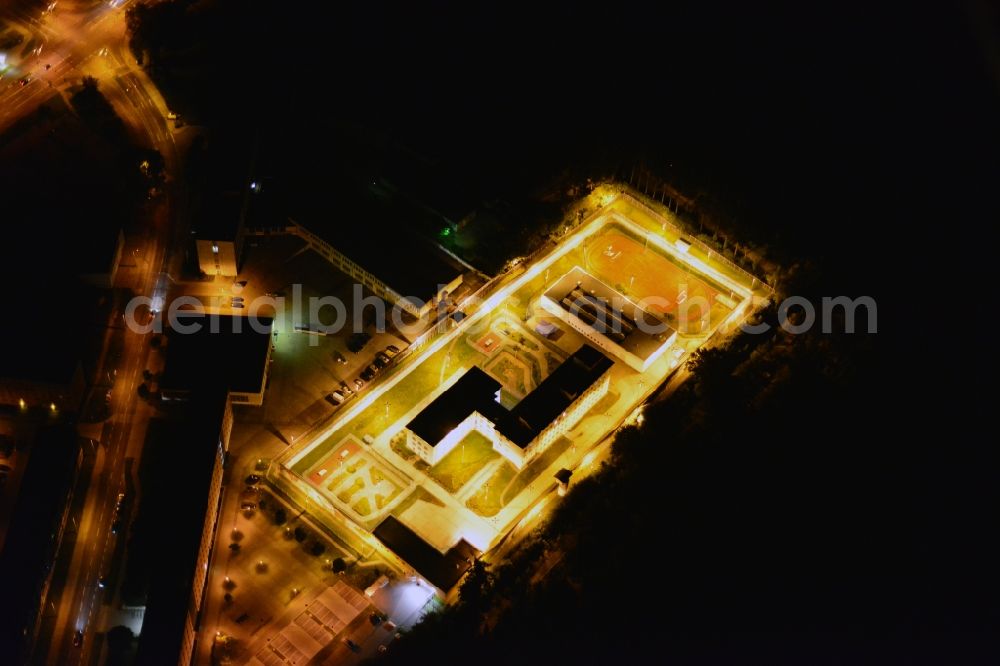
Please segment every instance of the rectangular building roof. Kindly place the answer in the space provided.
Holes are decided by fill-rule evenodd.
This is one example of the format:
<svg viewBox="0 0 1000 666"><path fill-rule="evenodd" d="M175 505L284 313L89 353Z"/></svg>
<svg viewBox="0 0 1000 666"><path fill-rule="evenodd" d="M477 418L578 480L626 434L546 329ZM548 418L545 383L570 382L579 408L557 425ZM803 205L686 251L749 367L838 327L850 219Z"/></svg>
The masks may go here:
<svg viewBox="0 0 1000 666"><path fill-rule="evenodd" d="M227 400L225 387L217 386L213 388L199 388L181 416L173 420L151 419L143 456L142 469L150 473L142 475L141 503L130 543L129 576L148 576L148 596L138 648L138 663L163 666L178 664L186 617L190 603L207 508L218 499L209 495ZM156 474L155 469L173 468L176 477Z"/></svg>
<svg viewBox="0 0 1000 666"><path fill-rule="evenodd" d="M586 323L597 332L643 361L658 351L674 333L673 329L657 316L645 310L618 291L576 266L562 277L545 292L545 298Z"/></svg>
<svg viewBox="0 0 1000 666"><path fill-rule="evenodd" d="M192 390L206 381L209 377L221 379L230 391L252 393L260 391L266 374L273 319L259 316L259 327L252 326L250 318L198 313L183 313L176 316L180 327L167 330L166 366L160 381L161 388L167 390ZM196 323L202 325L196 332L184 332L182 328Z"/></svg>
<svg viewBox="0 0 1000 666"><path fill-rule="evenodd" d="M40 596L54 561L57 529L67 508L66 504L76 479L80 450L75 429L69 425L61 425L41 431L33 447L0 556L0 569L5 575L3 598L0 608L0 653L5 664L27 661L28 644L43 600Z"/></svg>
<svg viewBox="0 0 1000 666"><path fill-rule="evenodd" d="M419 537L416 533L393 516L389 516L379 524L372 534L412 566L431 583L440 589L446 591L452 588L469 568L479 552L464 540L459 540L453 547L443 554Z"/></svg>

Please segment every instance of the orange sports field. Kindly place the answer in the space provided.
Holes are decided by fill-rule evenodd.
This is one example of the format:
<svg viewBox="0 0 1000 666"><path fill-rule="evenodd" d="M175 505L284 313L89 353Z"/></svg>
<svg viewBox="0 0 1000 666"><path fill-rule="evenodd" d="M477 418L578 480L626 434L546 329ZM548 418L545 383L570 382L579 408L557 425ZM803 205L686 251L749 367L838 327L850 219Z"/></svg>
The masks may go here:
<svg viewBox="0 0 1000 666"><path fill-rule="evenodd" d="M616 287L623 287L629 297L638 300L653 297L664 300L657 303L649 303L649 309L668 315L668 319L673 319L677 309L679 295L682 303L697 296L706 299L711 307L718 292L696 276L688 273L653 248L644 248L642 244L619 232L609 231L591 240L586 249L588 263L597 276ZM693 303L688 313L689 319L698 319L704 315Z"/></svg>

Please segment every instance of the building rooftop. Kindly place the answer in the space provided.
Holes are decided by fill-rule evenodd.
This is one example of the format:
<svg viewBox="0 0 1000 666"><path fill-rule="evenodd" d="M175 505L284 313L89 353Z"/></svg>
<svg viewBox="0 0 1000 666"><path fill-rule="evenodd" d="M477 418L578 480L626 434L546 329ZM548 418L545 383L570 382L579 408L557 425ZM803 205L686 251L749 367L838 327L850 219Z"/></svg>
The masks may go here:
<svg viewBox="0 0 1000 666"><path fill-rule="evenodd" d="M208 315L200 313L177 314L178 325L189 326L196 323L201 324L199 331L186 333L171 327L167 332L166 366L160 381L161 389L171 391L191 391L210 378L220 378L230 391L252 393L261 391L266 370L273 320L267 317L258 317L256 326L249 316Z"/></svg>
<svg viewBox="0 0 1000 666"><path fill-rule="evenodd" d="M505 409L494 399L502 384L480 368L473 366L453 385L438 396L405 426L433 447L472 412L477 411L495 424L496 430L520 447L526 446L613 365L613 361L591 345L583 345L530 393L509 411Z"/></svg>
<svg viewBox="0 0 1000 666"><path fill-rule="evenodd" d="M76 476L80 450L75 429L67 424L41 431L32 449L0 557L0 571L5 573L3 601L0 605L0 650L4 663L20 663L19 653L26 657L21 651L27 649L25 631L31 632L42 602L41 591L53 565L55 554L56 537Z"/></svg>
<svg viewBox="0 0 1000 666"><path fill-rule="evenodd" d="M255 151L255 140L239 134L218 133L192 147L189 180L193 182L191 207L193 211L192 230L196 238L206 240L231 241L235 239L244 222L244 212L250 192L250 183Z"/></svg>
<svg viewBox="0 0 1000 666"><path fill-rule="evenodd" d="M410 421L406 427L433 447L453 429L473 412L477 411L490 418L503 408L496 401L497 392L501 389L502 384L477 366L473 366L452 385L437 397Z"/></svg>
<svg viewBox="0 0 1000 666"><path fill-rule="evenodd" d="M464 540L460 540L443 555L422 539L408 527L393 516L389 516L379 524L373 532L374 536L413 567L432 584L444 591L450 590L471 566L479 551Z"/></svg>
<svg viewBox="0 0 1000 666"><path fill-rule="evenodd" d="M496 425L496 429L518 446L525 447L545 428L549 425L584 392L613 365L613 361L595 348L585 344L557 368L511 410L501 415Z"/></svg>
<svg viewBox="0 0 1000 666"><path fill-rule="evenodd" d="M146 588L146 606L138 647L137 663L154 665L178 664L186 616L189 609L200 544L210 500L209 494L228 393L223 386L200 388L179 418L151 420L143 455L140 476L142 486L141 501L130 542L128 584L134 589ZM167 468L175 470L172 476L155 472Z"/></svg>
<svg viewBox="0 0 1000 666"><path fill-rule="evenodd" d="M627 351L644 361L659 350L674 332L662 319L642 308L615 289L576 266L568 272L543 294L549 301L586 323L597 332Z"/></svg>

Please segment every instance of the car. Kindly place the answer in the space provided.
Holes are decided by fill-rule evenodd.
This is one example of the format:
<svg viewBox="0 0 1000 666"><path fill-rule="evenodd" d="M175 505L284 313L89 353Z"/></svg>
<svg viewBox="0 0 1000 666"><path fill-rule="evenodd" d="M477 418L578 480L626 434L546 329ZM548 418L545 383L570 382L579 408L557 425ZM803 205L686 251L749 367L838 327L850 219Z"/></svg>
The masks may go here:
<svg viewBox="0 0 1000 666"><path fill-rule="evenodd" d="M245 478L245 485L252 485L258 483L261 479L260 475L255 474L251 474Z"/></svg>
<svg viewBox="0 0 1000 666"><path fill-rule="evenodd" d="M373 364L379 370L383 369L389 365L389 359L383 355L375 357Z"/></svg>
<svg viewBox="0 0 1000 666"><path fill-rule="evenodd" d="M245 486L241 494L244 496L250 497L260 495L261 489L257 486L249 485L251 486Z"/></svg>
<svg viewBox="0 0 1000 666"><path fill-rule="evenodd" d="M385 618L379 613L373 611L369 616L369 620L373 626L378 626L383 622Z"/></svg>
<svg viewBox="0 0 1000 666"><path fill-rule="evenodd" d="M392 358L399 354L400 352L399 348L394 345L389 345L385 348L384 353L390 358Z"/></svg>
<svg viewBox="0 0 1000 666"><path fill-rule="evenodd" d="M32 77L29 75L25 75L18 80L18 84L20 87L24 87L28 85L32 81Z"/></svg>
<svg viewBox="0 0 1000 666"><path fill-rule="evenodd" d="M102 589L106 588L108 581L106 577L101 577L98 581L98 589Z"/></svg>
<svg viewBox="0 0 1000 666"><path fill-rule="evenodd" d="M232 308L237 309L244 309L245 305L242 303L238 303L234 302L232 305Z"/></svg>
<svg viewBox="0 0 1000 666"><path fill-rule="evenodd" d="M248 500L241 501L241 509L247 511L251 511L256 509L257 507L256 503Z"/></svg>
<svg viewBox="0 0 1000 666"><path fill-rule="evenodd" d="M386 645L382 644L380 644L376 650L380 653L386 653L388 649Z"/></svg>
<svg viewBox="0 0 1000 666"><path fill-rule="evenodd" d="M345 644L354 652L360 652L360 646L349 638L344 637Z"/></svg>
<svg viewBox="0 0 1000 666"><path fill-rule="evenodd" d="M349 387L347 383L342 381L341 383L340 381L340 389L345 395L349 395L353 393L353 390Z"/></svg>
<svg viewBox="0 0 1000 666"><path fill-rule="evenodd" d="M72 644L75 647L81 647L83 640L83 633L81 630L77 630L74 634Z"/></svg>
<svg viewBox="0 0 1000 666"><path fill-rule="evenodd" d="M342 404L346 399L343 393L342 394L339 390L335 390L330 393L329 398L334 402L338 404Z"/></svg>
<svg viewBox="0 0 1000 666"><path fill-rule="evenodd" d="M387 631L391 632L395 630L397 626L394 622L390 621L386 621L383 626L383 628Z"/></svg>
<svg viewBox="0 0 1000 666"><path fill-rule="evenodd" d="M370 365L362 371L360 376L364 381L369 382L373 379L378 371L378 368L373 365Z"/></svg>
<svg viewBox="0 0 1000 666"><path fill-rule="evenodd" d="M333 357L336 362L343 365L347 363L347 359L345 358L343 354L338 351L333 352Z"/></svg>
<svg viewBox="0 0 1000 666"><path fill-rule="evenodd" d="M356 391L360 391L365 384L365 382L360 378L355 378L353 381Z"/></svg>

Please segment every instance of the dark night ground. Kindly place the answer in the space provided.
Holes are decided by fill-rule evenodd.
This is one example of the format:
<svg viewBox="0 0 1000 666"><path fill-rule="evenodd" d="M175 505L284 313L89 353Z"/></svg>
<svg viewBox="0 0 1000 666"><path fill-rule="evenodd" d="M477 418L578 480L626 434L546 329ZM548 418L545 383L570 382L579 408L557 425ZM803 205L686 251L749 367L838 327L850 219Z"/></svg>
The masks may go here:
<svg viewBox="0 0 1000 666"><path fill-rule="evenodd" d="M750 376L734 380L724 362L701 373L694 392L654 411L639 440L624 443L620 468L569 501L560 528L578 540L545 586L520 585L466 605L396 650L399 663L552 663L644 663L644 654L710 654L709 663L741 661L754 650L768 650L768 663L986 663L998 618L993 588L996 470L988 450L995 436L984 429L989 369L984 317L994 298L977 261L992 217L981 206L996 190L997 104L1000 76L997 15L974 1L955 8L857 9L841 3L776 10L759 7L650 10L611 2L594 8L570 4L479 10L460 2L402 9L366 3L364 9L338 5L330 18L301 5L287 22L256 12L208 13L154 53L158 76L177 110L217 128L259 127L278 173L293 181L296 206L319 208L317 192L345 192L395 166L368 142L343 138L374 135L440 158L446 186L471 198L526 199L525 191L565 169L601 174L642 160L664 178L736 220L739 236L815 267L799 288L804 295L872 295L879 301L878 336L808 337L743 368ZM470 640L475 616L502 595L515 599L514 610L496 624L493 638ZM208 43L213 39L186 64L175 55L186 40ZM641 509L662 488L669 511ZM337 221L340 233L368 233L366 227ZM763 372L788 376L770 392ZM205 28L218 20L232 44Z"/></svg>

